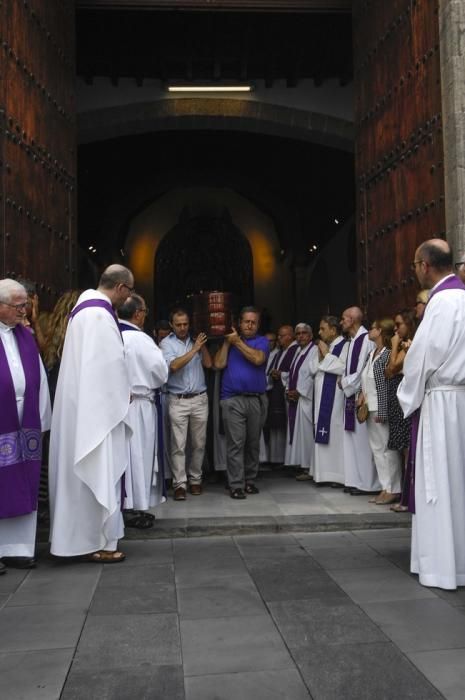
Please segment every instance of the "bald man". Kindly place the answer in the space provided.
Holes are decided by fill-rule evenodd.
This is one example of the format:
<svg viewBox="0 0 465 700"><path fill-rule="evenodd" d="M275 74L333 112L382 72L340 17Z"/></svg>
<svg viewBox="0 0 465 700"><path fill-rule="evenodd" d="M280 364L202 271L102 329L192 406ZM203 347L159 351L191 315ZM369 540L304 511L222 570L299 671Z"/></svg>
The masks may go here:
<svg viewBox="0 0 465 700"><path fill-rule="evenodd" d="M375 345L369 340L367 329L362 325L363 315L361 309L355 306L347 309L343 312L341 319L341 330L350 339L345 369L340 385L345 395L344 418L344 434L343 439L345 484L346 490L352 495L363 495L381 490L368 439L367 425L357 423L355 412L355 401L361 387L361 375L369 354Z"/></svg>
<svg viewBox="0 0 465 700"><path fill-rule="evenodd" d="M416 251L412 265L421 286L431 290L422 320L405 358L403 368L404 377L398 389L398 399L406 417L412 415L412 450L416 445L415 486L415 514L412 519L411 572L419 575L420 584L446 589L454 589L465 584L465 472L464 468L465 440L465 284L453 274L452 255L448 244L441 239L431 239L422 244Z"/></svg>
<svg viewBox="0 0 465 700"><path fill-rule="evenodd" d="M90 289L81 294L70 316L57 385L51 431L49 469L51 520L51 553L58 556L86 555L88 561L99 563L116 563L124 560L124 554L118 551L117 545L124 532L121 508L122 478L127 466L128 442L131 433L127 420L131 390L125 358L123 342L115 311L122 305L134 290L134 279L131 271L120 265L111 265L102 274L97 290Z"/></svg>

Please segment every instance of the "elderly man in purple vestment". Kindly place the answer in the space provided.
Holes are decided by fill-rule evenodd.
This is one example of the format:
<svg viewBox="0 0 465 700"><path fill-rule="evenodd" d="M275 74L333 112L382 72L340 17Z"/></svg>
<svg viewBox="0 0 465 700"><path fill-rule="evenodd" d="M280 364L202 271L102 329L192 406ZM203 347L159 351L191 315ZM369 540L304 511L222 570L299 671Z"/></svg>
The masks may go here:
<svg viewBox="0 0 465 700"><path fill-rule="evenodd" d="M87 561L99 563L121 563L126 556L117 549L118 541L124 534L121 500L124 489L123 478L128 462L128 442L131 432L128 416L131 389L125 357L123 341L115 313L133 291L134 279L131 271L120 265L111 265L101 275L98 290L90 289L82 293L71 313L66 334L56 391L50 441L49 480L51 515L51 553L57 556L71 556L84 555Z"/></svg>
<svg viewBox="0 0 465 700"><path fill-rule="evenodd" d="M35 565L34 560L38 495L41 461L41 433L49 429L51 415L50 400L46 376L34 338L22 323L25 315L28 300L25 288L14 280L4 278L0 283L0 513L0 574L5 572L5 566L20 568L31 568Z"/></svg>
<svg viewBox="0 0 465 700"><path fill-rule="evenodd" d="M443 239L431 239L420 245L416 251L412 266L421 285L431 290L423 317L404 361L403 370L404 377L398 388L397 395L405 417L413 416L411 449L415 449L415 513L412 518L411 572L419 575L420 584L451 590L465 585L465 472L464 468L465 434L465 284L453 274L451 249Z"/></svg>

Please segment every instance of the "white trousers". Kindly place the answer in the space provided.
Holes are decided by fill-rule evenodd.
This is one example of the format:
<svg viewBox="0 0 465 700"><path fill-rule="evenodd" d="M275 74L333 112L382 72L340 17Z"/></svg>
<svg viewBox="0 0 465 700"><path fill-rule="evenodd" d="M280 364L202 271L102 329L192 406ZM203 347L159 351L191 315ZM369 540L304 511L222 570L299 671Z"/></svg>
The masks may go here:
<svg viewBox="0 0 465 700"><path fill-rule="evenodd" d="M168 405L171 430L170 454L174 488L185 485L187 480L192 484L200 484L202 479L202 467L204 456L208 415L208 394L204 393L195 397L183 399L170 394L168 400ZM190 458L189 462L186 466L186 445L189 432Z"/></svg>
<svg viewBox="0 0 465 700"><path fill-rule="evenodd" d="M367 422L368 435L370 447L372 451L378 476L382 489L387 492L396 494L401 492L401 455L399 451L388 449L389 433L388 423L376 422L375 420L376 412L370 412Z"/></svg>
<svg viewBox="0 0 465 700"><path fill-rule="evenodd" d="M0 557L26 557L30 558L34 557L36 538L37 510L29 514L10 518L0 519Z"/></svg>

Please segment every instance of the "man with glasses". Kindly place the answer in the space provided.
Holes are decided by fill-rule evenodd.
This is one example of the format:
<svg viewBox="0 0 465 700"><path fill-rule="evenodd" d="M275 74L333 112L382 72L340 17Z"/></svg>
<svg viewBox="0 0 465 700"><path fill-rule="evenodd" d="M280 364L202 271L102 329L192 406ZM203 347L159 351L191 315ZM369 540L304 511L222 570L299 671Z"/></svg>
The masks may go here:
<svg viewBox="0 0 465 700"><path fill-rule="evenodd" d="M86 560L98 563L121 563L125 557L117 548L118 540L125 534L121 509L122 479L128 463L128 441L131 431L127 420L131 390L125 359L123 342L115 310L121 307L134 290L134 279L130 270L120 265L111 265L102 273L98 288L85 291L70 314L56 390L50 442L49 476L51 519L51 553L58 556L86 555Z"/></svg>
<svg viewBox="0 0 465 700"><path fill-rule="evenodd" d="M149 335L143 332L144 323L148 310L143 297L133 293L119 309L118 314L125 347L125 354L131 387L131 402L128 415L128 421L133 431L129 444L129 462L125 478L126 501L125 508L133 511L131 518L125 518L126 525L142 529L152 527L154 516L147 511L165 500L164 493L164 477L162 448L162 425L160 395L160 388L168 379L168 368L161 351Z"/></svg>
<svg viewBox="0 0 465 700"><path fill-rule="evenodd" d="M6 566L21 568L32 568L34 564L38 495L41 464L41 434L50 427L51 411L46 374L38 353L37 346L31 334L23 325L28 301L25 287L12 279L2 279L0 283L0 507L0 575L6 572Z"/></svg>
<svg viewBox="0 0 465 700"><path fill-rule="evenodd" d="M397 395L405 417L412 416L412 448L416 457L414 490L415 502L415 513L412 519L411 572L419 575L420 584L451 590L465 585L465 473L464 469L465 435L465 284L453 274L452 255L449 245L443 239L431 239L420 245L415 254L413 264L420 285L431 290L422 320L403 363L403 379L398 389Z"/></svg>

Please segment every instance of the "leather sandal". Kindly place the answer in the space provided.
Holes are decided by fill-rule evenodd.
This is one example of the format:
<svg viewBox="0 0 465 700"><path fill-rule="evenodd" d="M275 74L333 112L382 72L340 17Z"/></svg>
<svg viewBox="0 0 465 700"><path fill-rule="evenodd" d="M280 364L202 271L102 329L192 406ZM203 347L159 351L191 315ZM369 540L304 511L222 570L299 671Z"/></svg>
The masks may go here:
<svg viewBox="0 0 465 700"><path fill-rule="evenodd" d="M230 497L233 499L238 500L242 500L246 498L246 496L244 492L241 488L236 488L238 489L231 489L230 493Z"/></svg>
<svg viewBox="0 0 465 700"><path fill-rule="evenodd" d="M127 556L118 550L114 551L101 550L84 556L83 560L91 563L106 564L111 564L123 562Z"/></svg>
<svg viewBox="0 0 465 700"><path fill-rule="evenodd" d="M246 483L245 486L245 493L250 494L257 494L259 493L259 489L252 483Z"/></svg>

